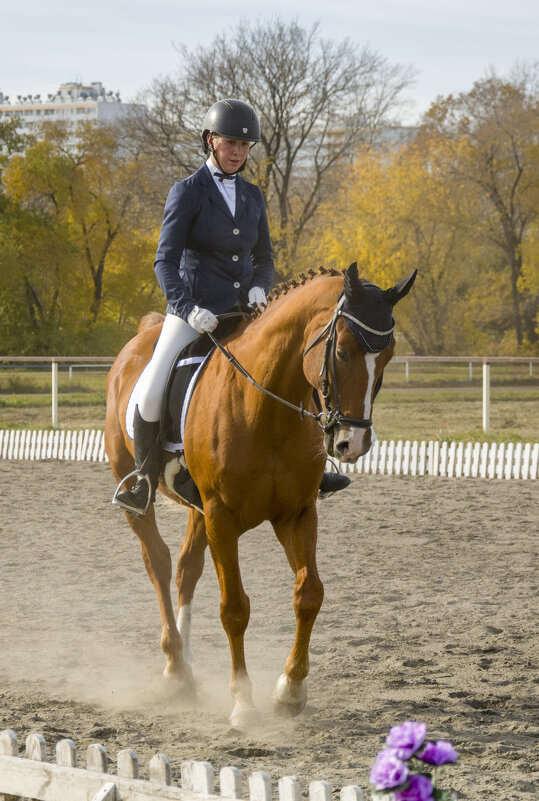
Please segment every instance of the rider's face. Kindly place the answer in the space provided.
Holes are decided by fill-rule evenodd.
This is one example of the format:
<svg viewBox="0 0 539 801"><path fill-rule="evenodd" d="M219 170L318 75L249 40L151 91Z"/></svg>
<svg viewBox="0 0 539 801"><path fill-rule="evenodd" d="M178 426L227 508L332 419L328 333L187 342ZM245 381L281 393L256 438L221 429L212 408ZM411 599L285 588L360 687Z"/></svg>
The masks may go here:
<svg viewBox="0 0 539 801"><path fill-rule="evenodd" d="M240 140L219 136L214 134L210 143L213 147L212 160L216 166L220 166L227 173L235 173L244 163L248 155L251 145L251 141Z"/></svg>

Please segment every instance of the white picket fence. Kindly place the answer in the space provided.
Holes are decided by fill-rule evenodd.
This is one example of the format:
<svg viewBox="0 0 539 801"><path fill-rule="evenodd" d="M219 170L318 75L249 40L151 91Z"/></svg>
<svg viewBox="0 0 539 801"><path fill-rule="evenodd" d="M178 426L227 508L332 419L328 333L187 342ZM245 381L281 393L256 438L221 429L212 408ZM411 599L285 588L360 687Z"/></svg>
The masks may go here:
<svg viewBox="0 0 539 801"><path fill-rule="evenodd" d="M423 476L439 476L452 478L471 477L506 479L536 479L538 475L539 459L539 443L476 443L425 441L391 441L376 441L368 453L352 464L339 464L340 471L352 473L406 475ZM102 430L67 430L35 431L18 430L0 430L0 459L18 459L33 460L50 459L107 462ZM334 469L332 463L328 460L327 469Z"/></svg>
<svg viewBox="0 0 539 801"><path fill-rule="evenodd" d="M19 756L17 738L14 731L7 729L0 733L0 793L9 799L22 797L42 801L154 801L160 799L167 801L218 801L243 798L241 771L234 767L223 767L219 773L219 796L216 791L213 767L208 762L182 761L180 783L174 786L170 760L166 755L157 754L149 761L149 780L140 779L137 754L131 748L118 751L116 774L109 774L106 750L101 744L91 744L86 751L86 770L77 766L77 749L72 740L62 739L56 745L56 759L54 763L48 761L46 742L41 734L33 733L26 738L25 755ZM273 791L271 776L262 771L256 771L247 776L248 801L272 801ZM278 779L277 790L279 801L301 801L301 785L296 777L289 776ZM308 788L309 801L332 801L332 785L325 781L313 781ZM363 793L359 786L351 785L340 789L340 801L363 801Z"/></svg>
<svg viewBox="0 0 539 801"><path fill-rule="evenodd" d="M339 467L342 472L423 476L438 476L451 478L468 477L507 479L536 479L538 474L539 452L539 443L489 443L421 441L376 441L369 452L352 464L341 463Z"/></svg>
<svg viewBox="0 0 539 801"><path fill-rule="evenodd" d="M105 451L103 431L99 430L25 430L18 429L14 430L0 430L0 459L18 459L29 460L54 459L80 461L94 461L103 462L108 461Z"/></svg>

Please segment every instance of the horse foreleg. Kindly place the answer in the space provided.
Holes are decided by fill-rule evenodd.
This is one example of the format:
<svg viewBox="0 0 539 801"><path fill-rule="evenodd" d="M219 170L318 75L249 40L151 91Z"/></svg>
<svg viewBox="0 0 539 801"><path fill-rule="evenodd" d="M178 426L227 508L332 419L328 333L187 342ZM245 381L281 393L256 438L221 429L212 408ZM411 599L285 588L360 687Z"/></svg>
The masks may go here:
<svg viewBox="0 0 539 801"><path fill-rule="evenodd" d="M312 629L323 600L323 586L318 574L316 562L317 516L316 507L314 502L296 518L285 521L272 521L277 536L285 551L288 560L295 575L294 595L293 605L296 618L296 635L294 644L285 666L285 672L279 678L274 689L273 700L275 711L282 716L291 717L300 713L307 701L307 692L305 680L309 670L309 646Z"/></svg>
<svg viewBox="0 0 539 801"><path fill-rule="evenodd" d="M204 565L204 555L207 544L207 540L204 516L194 509L190 509L186 535L182 545L177 567L176 582L178 590L179 606L177 625L182 640L184 660L192 667L191 626L192 602L196 585L202 574Z"/></svg>
<svg viewBox="0 0 539 801"><path fill-rule="evenodd" d="M161 637L161 646L166 658L166 665L163 673L166 678L180 680L190 691L194 685L191 668L184 659L181 636L177 628L170 590L170 585L172 573L170 550L161 537L156 524L154 511L152 506L144 518L137 518L126 513L129 524L140 540L143 560L148 575L154 586L157 595L161 619L162 632Z"/></svg>
<svg viewBox="0 0 539 801"><path fill-rule="evenodd" d="M209 545L219 583L221 596L220 609L221 623L228 638L231 654L232 668L230 684L230 691L235 702L230 720L232 727L241 728L247 726L256 719L256 715L252 698L252 686L247 672L244 648L244 634L248 624L250 613L250 603L242 583L238 555L238 539L241 534L232 516L220 506L217 514L210 514L205 509L205 518Z"/></svg>

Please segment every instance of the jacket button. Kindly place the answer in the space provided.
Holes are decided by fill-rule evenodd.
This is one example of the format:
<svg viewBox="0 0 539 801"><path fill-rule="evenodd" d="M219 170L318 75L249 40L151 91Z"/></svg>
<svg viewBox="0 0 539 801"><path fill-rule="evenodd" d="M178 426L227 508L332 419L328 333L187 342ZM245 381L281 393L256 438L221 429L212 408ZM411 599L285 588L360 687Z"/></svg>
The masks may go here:
<svg viewBox="0 0 539 801"><path fill-rule="evenodd" d="M235 235L239 235L240 232L238 228L234 228L232 233Z"/></svg>
<svg viewBox="0 0 539 801"><path fill-rule="evenodd" d="M235 254L235 255L232 256L232 260L235 262L237 262L239 260L239 256Z"/></svg>
<svg viewBox="0 0 539 801"><path fill-rule="evenodd" d="M235 281L233 285L236 289L240 288L240 282Z"/></svg>

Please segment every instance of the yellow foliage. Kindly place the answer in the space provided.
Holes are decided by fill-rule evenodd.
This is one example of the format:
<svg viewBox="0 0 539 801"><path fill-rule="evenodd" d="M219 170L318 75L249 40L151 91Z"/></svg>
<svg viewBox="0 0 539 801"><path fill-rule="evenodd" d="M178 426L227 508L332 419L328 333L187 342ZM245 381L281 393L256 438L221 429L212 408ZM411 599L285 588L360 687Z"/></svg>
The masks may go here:
<svg viewBox="0 0 539 801"><path fill-rule="evenodd" d="M360 153L339 191L323 209L321 231L317 238L317 246L328 264L341 267L357 260L361 276L387 288L417 268L418 277L409 301L399 308L399 329L415 352L422 353L452 352L459 353L467 350L475 334L474 325L466 325L466 315L463 311L462 294L468 291L470 281L467 253L462 244L460 219L470 213L469 197L452 184L439 168L439 146L431 145L428 155L416 146L408 146L392 151L365 151Z"/></svg>
<svg viewBox="0 0 539 801"><path fill-rule="evenodd" d="M30 348L57 352L67 345L73 347L77 336L91 348L93 331L109 326L110 339L118 335L118 325L133 325L147 311L156 287L152 266L162 209L149 206L148 200L155 192L152 166L143 152L130 151L119 132L109 127L82 126L76 147L69 143L68 131L64 126L44 126L41 139L30 144L24 153L12 156L3 173L4 197L11 207L0 228L0 239L10 244L0 254L1 272L13 274L13 281L0 280L0 306L5 303L22 308L32 331Z"/></svg>

